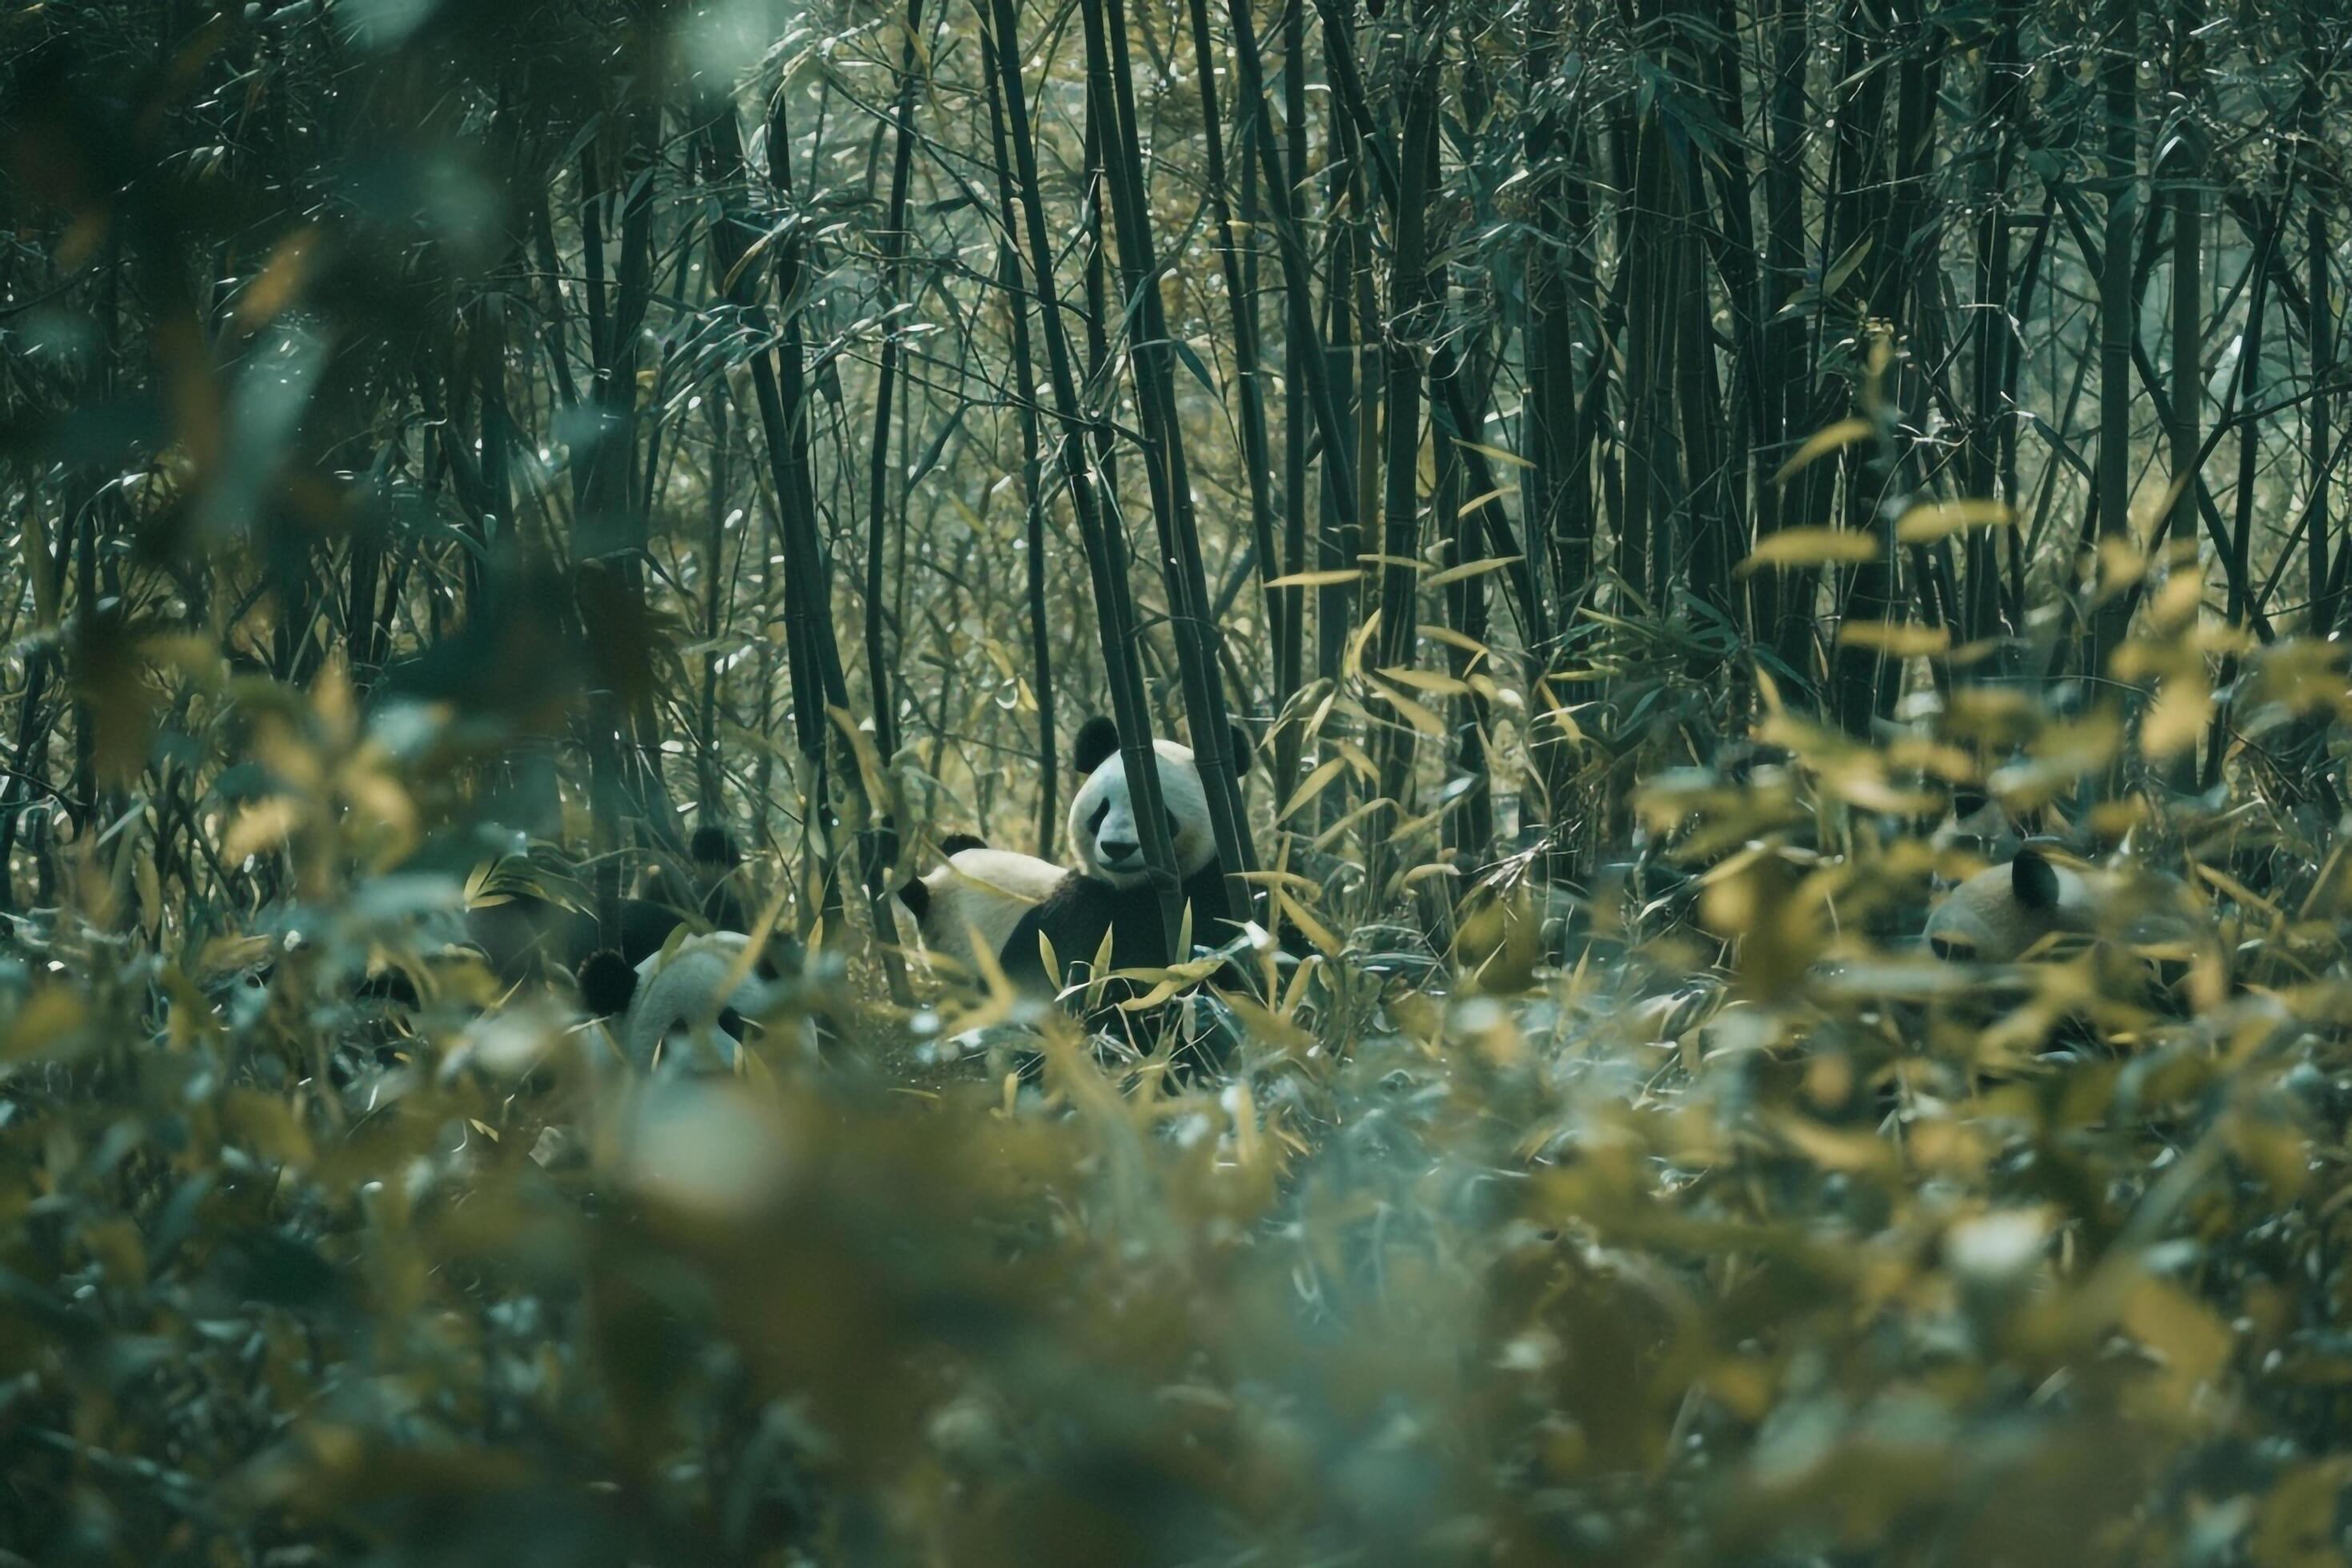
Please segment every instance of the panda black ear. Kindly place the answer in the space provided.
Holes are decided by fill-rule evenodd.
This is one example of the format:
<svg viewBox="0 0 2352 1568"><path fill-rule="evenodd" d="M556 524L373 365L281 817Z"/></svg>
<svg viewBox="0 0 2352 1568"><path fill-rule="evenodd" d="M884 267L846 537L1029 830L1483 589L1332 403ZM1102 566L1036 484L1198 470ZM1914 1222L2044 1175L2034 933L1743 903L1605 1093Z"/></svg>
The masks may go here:
<svg viewBox="0 0 2352 1568"><path fill-rule="evenodd" d="M985 840L976 835L966 833L952 833L940 839L940 849L944 856L951 857L966 850L986 848Z"/></svg>
<svg viewBox="0 0 2352 1568"><path fill-rule="evenodd" d="M694 830L689 841L688 857L699 867L730 869L740 863L740 852L732 836L723 827L714 825L706 825Z"/></svg>
<svg viewBox="0 0 2352 1568"><path fill-rule="evenodd" d="M1097 715L1088 719L1078 732L1073 755L1073 766L1082 775L1089 775L1119 748L1119 737L1115 722L1108 716Z"/></svg>
<svg viewBox="0 0 2352 1568"><path fill-rule="evenodd" d="M2031 848L2020 851L2011 865L2011 891L2019 904L2029 910L2044 910L2056 907L2060 898L2060 885L2056 871L2040 853Z"/></svg>
<svg viewBox="0 0 2352 1568"><path fill-rule="evenodd" d="M637 973L617 951L604 949L591 954L581 965L576 976L583 999L594 1015L601 1017L615 1016L625 1011L633 998L638 979Z"/></svg>
<svg viewBox="0 0 2352 1568"><path fill-rule="evenodd" d="M1235 776L1240 777L1248 774L1254 763L1255 752L1255 744L1246 727L1239 720L1230 720L1229 723L1231 733L1229 744Z"/></svg>

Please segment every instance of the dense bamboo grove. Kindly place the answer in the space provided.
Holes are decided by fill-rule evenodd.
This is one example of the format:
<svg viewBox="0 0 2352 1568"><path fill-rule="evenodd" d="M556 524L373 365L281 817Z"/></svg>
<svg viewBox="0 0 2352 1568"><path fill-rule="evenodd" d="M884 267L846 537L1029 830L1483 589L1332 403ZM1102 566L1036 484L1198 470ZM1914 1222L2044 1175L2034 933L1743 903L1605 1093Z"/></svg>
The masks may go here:
<svg viewBox="0 0 2352 1568"><path fill-rule="evenodd" d="M2316 0L52 0L0 14L0 1562L2262 1562L2343 1560L2345 1179L2352 946L2343 837L2352 508L2343 503L2348 18ZM1207 1078L940 988L893 907L950 831L1061 859L1073 735L1114 716L1168 934L1186 928L1151 739L1194 745L1228 897L1307 956L1255 951L1183 1005L1230 1050ZM754 934L797 967L743 1073L721 1088L636 1083L593 1054L567 978L517 989L441 950L430 918L538 895L614 934L633 886L686 876L709 827L741 844ZM1945 820L1989 794L2009 819L1979 847L2042 835L2171 928L1979 983L1909 954L1932 891L1983 864Z"/></svg>
<svg viewBox="0 0 2352 1568"><path fill-rule="evenodd" d="M1287 796L1320 761L1345 759L1313 816L1359 865L1443 850L1465 875L1543 847L1535 872L1578 886L1623 827L1612 807L1660 747L1692 756L1659 704L1695 705L1719 733L1756 712L1758 678L1860 738L1920 690L2101 676L2175 548L2195 548L2205 608L2257 640L2336 629L2346 552L2336 546L2331 19L2041 8L1412 8L1378 16L939 9L808 16L744 5L700 9L274 7L235 20L92 5L14 22L18 242L8 261L14 510L27 526L18 636L111 617L109 640L216 635L238 665L297 684L333 659L362 691L440 689L414 667L489 626L586 637L588 659L538 660L547 690L483 695L485 751L531 734L551 763L501 802L505 819L553 835L560 801L586 801L600 847L675 847L677 823L720 820L866 887L934 823L1052 847L1057 724L1100 707L1135 736L1247 714ZM144 732L108 739L97 678L27 656L12 741L11 879L137 794L144 842L175 896L239 898L191 846L205 763L150 760ZM2173 760L2176 788L2217 783L2231 748L2221 728ZM1239 798L1218 790L1220 839L1244 875L1261 860ZM879 775L851 763L831 709L866 728Z"/></svg>

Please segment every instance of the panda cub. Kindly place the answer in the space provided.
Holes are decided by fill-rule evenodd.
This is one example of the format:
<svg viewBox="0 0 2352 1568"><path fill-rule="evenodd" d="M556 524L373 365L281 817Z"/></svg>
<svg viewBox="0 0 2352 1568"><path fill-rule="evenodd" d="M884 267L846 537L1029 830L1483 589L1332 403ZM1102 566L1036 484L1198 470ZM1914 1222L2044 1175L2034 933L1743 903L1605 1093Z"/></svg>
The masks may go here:
<svg viewBox="0 0 2352 1568"><path fill-rule="evenodd" d="M687 935L632 965L622 953L608 949L593 954L580 966L578 978L583 998L597 1016L614 1019L614 1038L629 1063L644 1071L664 1065L698 1071L719 1070L730 1066L745 1032L744 1017L762 1013L774 994L779 976L765 958L722 994L751 940L737 931Z"/></svg>
<svg viewBox="0 0 2352 1568"><path fill-rule="evenodd" d="M1052 992L1061 989L1070 965L1091 963L1107 931L1112 937L1112 963L1118 968L1156 968L1178 960L1170 949L1177 932L1158 930L1156 894L1151 887L1116 726L1108 717L1096 716L1078 734L1073 761L1086 778L1072 802L1066 823L1074 866L1014 924L1001 951L1003 965L1013 984ZM1226 939L1230 919L1223 867L1212 828L1205 785L1192 749L1171 741L1155 741L1157 775L1185 904L1192 908L1194 942L1214 944ZM1047 974L1039 939L1048 942L1066 973ZM1233 743L1240 759L1251 755L1247 735L1234 725Z"/></svg>

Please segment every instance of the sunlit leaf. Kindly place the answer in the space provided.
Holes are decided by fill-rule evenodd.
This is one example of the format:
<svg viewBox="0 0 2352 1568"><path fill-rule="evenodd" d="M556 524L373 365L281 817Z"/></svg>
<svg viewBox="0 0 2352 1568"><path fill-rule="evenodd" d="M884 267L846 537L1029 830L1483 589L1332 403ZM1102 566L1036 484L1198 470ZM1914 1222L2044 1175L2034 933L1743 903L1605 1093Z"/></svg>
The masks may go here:
<svg viewBox="0 0 2352 1568"><path fill-rule="evenodd" d="M1896 523L1895 535L1900 543L1914 545L1928 543L1966 529L2013 526L2015 515L2007 505L1990 500L1922 503L1906 510Z"/></svg>
<svg viewBox="0 0 2352 1568"><path fill-rule="evenodd" d="M1507 569L1520 563L1525 557L1510 556L1470 562L1439 571L1424 579L1423 587L1435 587Z"/></svg>
<svg viewBox="0 0 2352 1568"><path fill-rule="evenodd" d="M1795 527L1781 530L1765 537L1737 568L1742 575L1769 567L1793 567L1867 562L1875 559L1884 548L1875 536L1866 531L1823 527Z"/></svg>
<svg viewBox="0 0 2352 1568"><path fill-rule="evenodd" d="M1457 439L1457 445L1486 457L1491 460L1516 468L1534 468L1530 460L1506 449L1465 439Z"/></svg>
<svg viewBox="0 0 2352 1568"><path fill-rule="evenodd" d="M1860 418L1849 418L1831 425L1810 437L1773 475L1772 483L1782 484L1819 458L1868 438L1874 435L1874 427L1869 421Z"/></svg>
<svg viewBox="0 0 2352 1568"><path fill-rule="evenodd" d="M1846 621L1840 624L1836 640L1840 645L1870 648L1901 658L1930 658L1942 654L1950 647L1950 634L1947 628L1918 624L1868 621Z"/></svg>

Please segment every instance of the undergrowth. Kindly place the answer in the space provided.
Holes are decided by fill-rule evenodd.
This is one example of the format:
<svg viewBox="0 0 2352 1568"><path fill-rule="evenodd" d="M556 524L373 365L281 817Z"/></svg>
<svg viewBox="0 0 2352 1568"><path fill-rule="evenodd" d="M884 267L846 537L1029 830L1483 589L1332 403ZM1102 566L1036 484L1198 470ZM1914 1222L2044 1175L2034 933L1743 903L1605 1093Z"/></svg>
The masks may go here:
<svg viewBox="0 0 2352 1568"><path fill-rule="evenodd" d="M1903 945L1904 912L1979 862L1919 831L1975 754L1966 704L1874 752L1765 704L1732 778L1664 768L1634 803L1643 847L1578 902L1500 875L1471 891L1441 971L1406 970L1338 939L1262 995L1182 1005L1234 1046L1220 1071L1092 1050L1066 1022L940 994L908 1016L824 943L733 1077L637 1077L555 995L511 994L431 937L462 894L427 833L396 837L350 800L434 797L328 698L279 707L278 828L300 896L263 911L109 910L102 879L8 934L0 1117L0 1532L23 1561L72 1562L1832 1562L2333 1561L2342 1483L2344 1115L2352 1100L2341 832L2241 766L2210 795L2175 798L2143 778L2116 726L2000 704L2016 759L1992 784L2198 912L2168 944L2095 942L1998 973L1942 964ZM413 1008L360 983L390 963L415 979ZM2112 802L2068 826L2067 804L2119 777ZM2285 715L2325 754L2331 714Z"/></svg>

